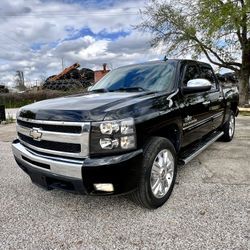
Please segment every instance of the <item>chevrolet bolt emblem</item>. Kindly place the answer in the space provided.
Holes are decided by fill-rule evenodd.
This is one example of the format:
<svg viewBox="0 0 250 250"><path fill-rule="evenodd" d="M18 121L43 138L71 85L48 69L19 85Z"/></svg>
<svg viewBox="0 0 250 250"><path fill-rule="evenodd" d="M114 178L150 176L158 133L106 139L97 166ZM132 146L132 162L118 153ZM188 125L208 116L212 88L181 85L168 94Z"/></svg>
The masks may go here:
<svg viewBox="0 0 250 250"><path fill-rule="evenodd" d="M39 129L33 128L30 130L30 136L35 140L40 141L42 137L42 133L38 131L40 130Z"/></svg>

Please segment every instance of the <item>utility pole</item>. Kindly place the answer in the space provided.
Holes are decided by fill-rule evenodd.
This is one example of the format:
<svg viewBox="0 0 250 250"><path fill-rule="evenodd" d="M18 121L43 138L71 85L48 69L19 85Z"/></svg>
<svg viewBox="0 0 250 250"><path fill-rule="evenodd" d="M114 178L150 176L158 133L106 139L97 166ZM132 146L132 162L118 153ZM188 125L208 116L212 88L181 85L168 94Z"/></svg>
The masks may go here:
<svg viewBox="0 0 250 250"><path fill-rule="evenodd" d="M61 60L62 66L62 72L64 69L64 58L62 56Z"/></svg>

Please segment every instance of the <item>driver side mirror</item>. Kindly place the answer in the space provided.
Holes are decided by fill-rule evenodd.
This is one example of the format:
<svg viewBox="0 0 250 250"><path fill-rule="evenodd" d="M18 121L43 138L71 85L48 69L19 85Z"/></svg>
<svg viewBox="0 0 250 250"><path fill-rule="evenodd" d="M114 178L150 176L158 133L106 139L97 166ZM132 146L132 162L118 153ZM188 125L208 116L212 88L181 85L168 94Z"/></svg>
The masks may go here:
<svg viewBox="0 0 250 250"><path fill-rule="evenodd" d="M186 86L182 88L184 94L185 93L193 93L209 91L212 87L212 83L208 80L206 79L198 78L196 79L190 80L187 82L187 86Z"/></svg>

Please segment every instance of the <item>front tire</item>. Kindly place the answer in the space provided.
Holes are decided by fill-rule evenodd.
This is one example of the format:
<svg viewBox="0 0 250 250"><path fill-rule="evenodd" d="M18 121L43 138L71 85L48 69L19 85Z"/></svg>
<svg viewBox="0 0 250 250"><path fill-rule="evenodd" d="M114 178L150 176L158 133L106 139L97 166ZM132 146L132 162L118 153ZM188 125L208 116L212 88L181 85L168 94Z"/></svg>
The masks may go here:
<svg viewBox="0 0 250 250"><path fill-rule="evenodd" d="M177 161L175 149L172 143L167 139L159 137L152 137L146 144L144 148L144 154L140 176L138 187L132 195L133 199L137 201L142 206L150 209L154 209L163 205L168 199L173 189L175 182L177 170Z"/></svg>
<svg viewBox="0 0 250 250"><path fill-rule="evenodd" d="M222 137L222 141L229 142L233 139L235 130L235 115L233 111L230 111L229 117L228 121L224 124L222 131L224 132L224 135Z"/></svg>

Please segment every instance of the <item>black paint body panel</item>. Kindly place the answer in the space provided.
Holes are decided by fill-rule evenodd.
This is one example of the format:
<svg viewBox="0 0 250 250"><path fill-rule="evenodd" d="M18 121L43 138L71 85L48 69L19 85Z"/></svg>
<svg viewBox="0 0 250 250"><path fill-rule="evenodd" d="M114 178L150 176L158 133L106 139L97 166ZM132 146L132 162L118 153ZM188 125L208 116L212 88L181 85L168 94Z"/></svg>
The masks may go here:
<svg viewBox="0 0 250 250"><path fill-rule="evenodd" d="M177 153L183 148L210 132L221 127L227 121L228 117L229 111L235 107L237 108L239 98L237 88L222 88L217 81L216 89L201 93L187 94L182 94L182 79L187 65L192 64L210 66L206 64L187 60L176 60L177 67L174 87L170 93L162 92L124 92L88 93L42 101L22 108L19 115L21 117L39 120L60 121L81 122L88 121L93 122L107 120L116 120L133 117L135 121L137 134L137 150L143 150L143 146L150 136L164 136L171 140L175 147ZM110 183L114 183L115 187L115 193L123 193L135 189L137 183L143 154L140 154L121 162L105 164L105 166L92 164L83 167L83 180L85 193L89 194L93 193L93 183L99 182ZM162 64L166 62L154 62Z"/></svg>

